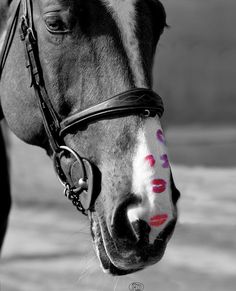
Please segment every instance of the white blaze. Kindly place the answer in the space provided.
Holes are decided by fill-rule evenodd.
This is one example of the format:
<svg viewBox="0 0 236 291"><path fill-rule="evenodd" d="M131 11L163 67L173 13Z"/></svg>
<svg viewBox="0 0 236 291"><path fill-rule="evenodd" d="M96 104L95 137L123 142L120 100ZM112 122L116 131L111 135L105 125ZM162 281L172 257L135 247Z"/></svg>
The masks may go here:
<svg viewBox="0 0 236 291"><path fill-rule="evenodd" d="M136 11L135 9L137 0L102 0L105 4L112 15L118 26L123 43L125 49L128 56L136 87L147 87L145 80L145 76L142 65L140 52L138 40L135 33L136 27Z"/></svg>
<svg viewBox="0 0 236 291"><path fill-rule="evenodd" d="M162 158L167 156L167 150L164 139L164 136L159 134L163 132L158 118L150 118L145 121L144 127L139 130L138 135L137 148L134 156L133 165L133 171L132 192L142 197L142 201L141 205L132 208L128 210L128 216L131 222L140 219L145 220L151 227L150 242L153 242L158 235L173 217L173 211L172 195L170 181L170 168L168 165L168 160ZM164 189L159 188L161 185L153 185L153 181L157 181L158 179L166 182ZM161 224L160 217L166 217L166 221ZM153 218L155 218L154 225L153 224ZM163 141L161 141L163 136Z"/></svg>

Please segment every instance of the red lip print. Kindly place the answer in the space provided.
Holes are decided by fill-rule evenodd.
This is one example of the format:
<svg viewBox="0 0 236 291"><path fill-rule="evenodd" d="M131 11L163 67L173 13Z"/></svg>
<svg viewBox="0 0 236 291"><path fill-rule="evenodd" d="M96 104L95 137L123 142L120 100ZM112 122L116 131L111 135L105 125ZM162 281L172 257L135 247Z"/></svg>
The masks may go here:
<svg viewBox="0 0 236 291"><path fill-rule="evenodd" d="M165 191L166 189L166 184L167 184L165 180L161 179L154 179L152 182L153 187L152 188L152 189L154 193L161 193Z"/></svg>
<svg viewBox="0 0 236 291"><path fill-rule="evenodd" d="M159 214L161 215L157 215L153 217L152 217L149 224L150 224L150 226L158 227L164 224L168 218L168 214Z"/></svg>
<svg viewBox="0 0 236 291"><path fill-rule="evenodd" d="M155 167L154 166L156 162L155 159L153 155L149 155L145 157L145 160L148 161L151 167Z"/></svg>

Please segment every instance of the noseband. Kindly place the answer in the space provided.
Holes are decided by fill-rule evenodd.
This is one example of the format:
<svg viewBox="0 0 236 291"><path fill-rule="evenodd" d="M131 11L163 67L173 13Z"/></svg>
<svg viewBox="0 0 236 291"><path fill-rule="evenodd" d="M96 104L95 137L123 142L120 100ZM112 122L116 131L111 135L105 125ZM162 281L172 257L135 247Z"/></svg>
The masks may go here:
<svg viewBox="0 0 236 291"><path fill-rule="evenodd" d="M34 88L35 93L42 116L44 126L53 154L53 159L54 167L59 178L65 189L65 194L83 214L87 214L88 210L92 211L94 206L95 198L98 194L94 186L94 167L87 159L82 157L72 149L66 146L64 142L64 138L72 129L83 130L89 124L105 118L117 118L122 116L135 115L142 115L147 117L162 116L164 109L161 97L151 90L142 88L132 89L110 98L105 101L69 116L65 120L60 120L52 105L48 96L43 77L41 65L39 59L37 41L35 31L33 25L33 13L32 0L17 0L14 4L14 11L8 28L0 58L0 77L6 61L16 29L21 6L22 4L22 14L19 27L20 37L24 45L26 66L29 71L31 81L30 86ZM71 171L69 178L61 163L66 159L72 160L69 162Z"/></svg>

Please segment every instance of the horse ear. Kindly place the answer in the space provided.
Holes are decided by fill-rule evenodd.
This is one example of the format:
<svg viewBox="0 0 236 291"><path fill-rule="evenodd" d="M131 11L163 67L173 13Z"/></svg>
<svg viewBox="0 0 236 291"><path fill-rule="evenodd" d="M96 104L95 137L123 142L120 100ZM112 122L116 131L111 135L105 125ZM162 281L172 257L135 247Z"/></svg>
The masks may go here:
<svg viewBox="0 0 236 291"><path fill-rule="evenodd" d="M158 23L162 25L164 25L164 27L168 27L167 23L166 22L166 12L164 7L162 3L158 0L149 0L151 7L152 5L153 12L155 12L155 18L158 19Z"/></svg>

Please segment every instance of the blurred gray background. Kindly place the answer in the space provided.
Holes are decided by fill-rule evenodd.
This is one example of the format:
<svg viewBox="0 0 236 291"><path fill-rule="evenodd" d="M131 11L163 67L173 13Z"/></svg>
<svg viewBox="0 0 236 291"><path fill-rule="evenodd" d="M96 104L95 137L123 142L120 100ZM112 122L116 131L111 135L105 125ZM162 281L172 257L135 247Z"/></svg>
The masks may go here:
<svg viewBox="0 0 236 291"><path fill-rule="evenodd" d="M154 70L154 87L164 97L166 109L164 117L164 124L169 127L177 127L170 138L170 151L173 161L183 164L192 165L223 166L236 166L235 146L236 142L235 126L236 122L236 84L235 80L236 72L236 34L234 30L236 21L235 14L236 4L234 0L207 0L203 1L191 0L165 0L163 2L166 8L170 29L166 30L160 42L157 52Z"/></svg>
<svg viewBox="0 0 236 291"><path fill-rule="evenodd" d="M127 291L132 282L143 282L146 291L210 291L234 291L236 287L236 104L235 92L236 50L235 18L236 0L162 0L167 12L169 28L165 32L158 47L154 69L154 87L165 100L165 112L163 122L167 138L175 181L182 194L179 204L180 213L177 228L164 257L160 263L142 272L119 278L114 278L102 273L93 251L87 220L75 211L69 202L63 197L62 190L54 174L51 163L42 150L24 144L12 135L10 148L11 158L12 188L14 205L12 210L9 229L0 266L0 291L56 291L60 290L71 291L79 290L90 291Z"/></svg>

